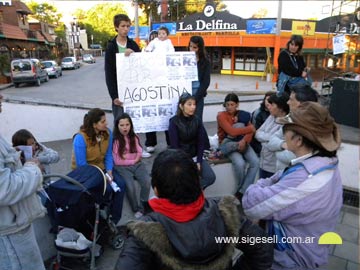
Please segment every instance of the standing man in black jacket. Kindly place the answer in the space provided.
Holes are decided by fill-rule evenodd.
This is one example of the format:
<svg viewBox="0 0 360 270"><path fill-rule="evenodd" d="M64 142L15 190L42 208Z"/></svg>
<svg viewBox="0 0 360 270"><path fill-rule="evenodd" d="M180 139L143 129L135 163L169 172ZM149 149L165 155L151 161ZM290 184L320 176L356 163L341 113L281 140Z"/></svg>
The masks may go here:
<svg viewBox="0 0 360 270"><path fill-rule="evenodd" d="M196 165L191 158L181 150L170 149L162 152L155 158L151 174L151 183L156 197L149 200L148 202L153 211L136 221L130 222L127 226L129 234L115 267L116 270L128 270L132 269L141 270L160 269L173 270L190 269L205 270L226 270L230 269L245 270L262 270L269 269L273 260L273 244L269 242L260 244L257 240L266 238L265 232L258 226L250 222L242 213L239 201L231 195L220 199L205 198L200 185L199 172ZM244 253L233 266L232 259L236 247ZM231 237L232 241L227 242L223 241L227 237ZM245 240L256 240L258 242L250 241Z"/></svg>
<svg viewBox="0 0 360 270"><path fill-rule="evenodd" d="M106 51L105 56L105 73L106 83L110 96L112 100L112 111L114 116L114 120L123 113L123 102L119 98L118 94L117 77L116 57L116 53L123 53L127 56L134 52L140 52L140 49L136 42L127 36L131 25L131 21L129 17L125 14L118 14L114 16L113 22L115 29L117 33L116 37L109 41Z"/></svg>

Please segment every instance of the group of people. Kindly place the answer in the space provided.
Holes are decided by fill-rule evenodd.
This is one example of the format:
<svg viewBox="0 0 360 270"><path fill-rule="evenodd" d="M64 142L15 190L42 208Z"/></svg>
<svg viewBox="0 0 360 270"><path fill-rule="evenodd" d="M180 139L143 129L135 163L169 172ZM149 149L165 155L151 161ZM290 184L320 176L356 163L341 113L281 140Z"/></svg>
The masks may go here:
<svg viewBox="0 0 360 270"><path fill-rule="evenodd" d="M306 84L291 84L291 75L287 75L288 90L266 95L260 109L254 115L239 109L239 99L235 93L228 94L224 101L224 111L217 116L220 151L232 161L238 184L236 195L222 198L205 198L204 189L215 182L215 174L203 156L207 141L207 134L202 120L203 102L210 79L210 72L202 38L197 36L190 39L189 48L197 53L199 81L193 83L193 93L185 93L180 96L176 115L170 119L168 132L169 148L156 156L149 176L142 159L143 151L139 138L135 133L131 117L123 111L117 90L115 53L129 54L141 51L136 43L127 37L131 20L124 14L114 16L114 25L118 36L109 42L105 58L106 81L112 101L114 120L114 130L108 129L105 112L97 108L91 110L84 116L83 123L73 139L72 169L88 164L96 165L108 175L108 191L113 180L121 189L114 194L111 215L114 222L120 221L124 195L127 195L136 219L127 224L127 238L114 269L315 269L327 264L328 246L317 243L322 234L334 230L342 203L342 187L336 153L341 141L338 129L328 110L317 102L316 92ZM37 195L42 183L43 174L47 169L42 164L56 161L59 157L50 152L46 155L47 148L35 140L34 136L23 131L13 138L13 146L29 145L34 146L33 156L29 159L24 159L19 151L0 137L0 269L45 269L31 224L33 220L43 215L45 211ZM289 42L287 56L292 66L300 66L296 53L301 46L295 38ZM283 240L296 236L313 238L313 242L297 243ZM233 262L234 249L241 249L242 255ZM135 179L140 183L140 197L135 188ZM274 236L281 240L276 243L266 240ZM150 186L156 195L149 200ZM255 136L258 148L252 144ZM227 181L225 177L216 181ZM2 96L0 94L0 113ZM255 182L258 173L260 178Z"/></svg>

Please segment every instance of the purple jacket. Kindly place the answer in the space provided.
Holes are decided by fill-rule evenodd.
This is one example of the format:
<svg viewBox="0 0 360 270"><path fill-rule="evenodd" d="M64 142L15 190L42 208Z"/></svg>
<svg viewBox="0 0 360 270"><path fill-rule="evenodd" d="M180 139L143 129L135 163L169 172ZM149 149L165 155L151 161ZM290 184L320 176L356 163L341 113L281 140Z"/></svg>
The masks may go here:
<svg viewBox="0 0 360 270"><path fill-rule="evenodd" d="M261 179L255 184L249 186L242 199L243 206L245 213L249 218L266 220L268 229L275 224L280 224L283 230L284 236L291 237L301 237L301 241L307 241L307 243L289 243L290 248L281 251L275 249L274 258L274 263L272 269L312 269L327 263L328 259L329 245L319 245L318 241L321 235L327 232L334 232L342 204L342 185L336 158L332 158L313 156L293 166L286 172L280 171L269 178L265 179Z"/></svg>

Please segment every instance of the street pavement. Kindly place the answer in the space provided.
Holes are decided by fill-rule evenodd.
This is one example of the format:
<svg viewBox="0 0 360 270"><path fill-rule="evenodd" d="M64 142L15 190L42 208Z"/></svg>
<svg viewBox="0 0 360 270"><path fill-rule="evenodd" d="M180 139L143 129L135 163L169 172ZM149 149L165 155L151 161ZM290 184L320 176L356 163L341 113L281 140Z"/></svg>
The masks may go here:
<svg viewBox="0 0 360 270"><path fill-rule="evenodd" d="M332 270L352 270L359 269L359 208L344 205L338 223L336 230L343 237L343 244L339 245L333 246L330 253L329 265L327 269ZM258 77L237 76L212 74L211 81L205 103L208 104L222 102L226 94L230 92L235 92L240 96L241 100L261 100L265 91L275 90L275 86L273 82L268 82ZM47 143L48 146L58 151L62 160L53 166L53 171L56 172L66 174L68 171L71 153L71 140L65 140L63 141L56 141ZM97 259L97 270L103 270L113 269L120 251L114 251L109 247L105 247L105 251L103 255ZM21 98L21 96L14 96L10 93L15 90L11 85L0 85L0 94L4 94L7 98ZM358 136L358 129L349 129L342 127L346 130L348 140L359 145ZM165 138L163 132L158 132L158 144L155 154L166 148ZM209 134L216 134L216 122L208 122L205 126ZM145 164L150 172L154 154L153 157L148 159L144 159ZM131 218L131 211L125 211L123 220L127 220ZM110 110L110 105L107 101L103 103L105 108ZM87 269L77 264L75 269ZM96 104L94 100L94 104L87 102L86 107ZM144 142L144 135L140 134L141 141ZM27 100L23 96L22 100ZM319 91L319 83L317 87Z"/></svg>

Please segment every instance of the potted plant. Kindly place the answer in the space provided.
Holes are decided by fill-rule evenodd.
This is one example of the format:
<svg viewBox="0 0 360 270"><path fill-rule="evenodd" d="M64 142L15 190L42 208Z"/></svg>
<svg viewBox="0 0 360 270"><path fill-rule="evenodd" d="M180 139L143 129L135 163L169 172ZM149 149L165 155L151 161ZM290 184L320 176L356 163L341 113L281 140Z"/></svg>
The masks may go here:
<svg viewBox="0 0 360 270"><path fill-rule="evenodd" d="M10 59L8 55L6 54L0 54L0 84L4 84L12 82L11 81L11 78L6 74L9 74L10 70Z"/></svg>

